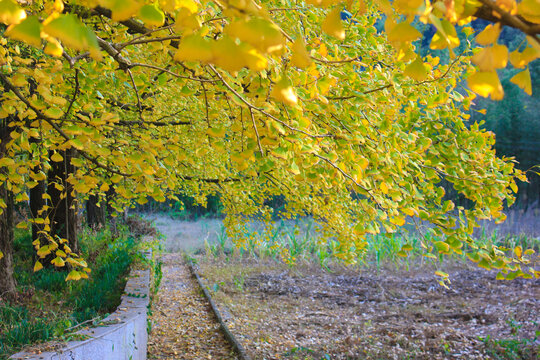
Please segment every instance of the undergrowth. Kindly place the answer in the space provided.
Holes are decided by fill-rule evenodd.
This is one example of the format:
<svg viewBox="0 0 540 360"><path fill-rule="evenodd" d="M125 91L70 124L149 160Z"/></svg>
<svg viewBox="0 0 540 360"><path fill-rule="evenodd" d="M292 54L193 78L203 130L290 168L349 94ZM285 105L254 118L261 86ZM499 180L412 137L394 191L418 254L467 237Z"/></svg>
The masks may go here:
<svg viewBox="0 0 540 360"><path fill-rule="evenodd" d="M17 229L15 233L14 250L15 275L18 285L19 295L17 300L10 303L0 302L0 359L5 359L28 344L48 341L52 339L70 340L70 331L78 329L79 325L97 322L108 313L114 311L119 304L131 263L137 260L138 245L135 239L129 235L127 228L120 226L113 232L108 226L97 231L83 230L79 241L83 258L87 260L89 266L92 271L89 279L75 282L71 281L65 282L66 272L52 268L45 268L35 273L32 270L34 253L30 232Z"/></svg>
<svg viewBox="0 0 540 360"><path fill-rule="evenodd" d="M217 241L211 243L205 240L205 252L208 256L229 258L240 257L272 258L277 261L285 260L292 264L300 262L310 263L315 262L325 269L329 270L331 264L341 264L342 262L337 255L340 244L336 239L321 239L312 219L297 219L294 223L278 222L271 230L261 231L246 227L244 231L245 242L242 247L237 248L227 236L223 226L217 234ZM366 247L360 252L355 260L357 266L373 266L379 269L383 266L394 266L407 270L413 264L440 266L444 261L469 261L465 253L459 254L454 253L444 256L428 248L432 243L445 239L434 235L428 229L423 235L416 231L370 235L366 239ZM540 238L529 236L524 234L499 236L496 231L490 234L483 232L476 238L476 246L488 246L494 245L511 250L519 245L524 249L533 249L538 253L540 246ZM281 258L284 253L288 255L288 259Z"/></svg>

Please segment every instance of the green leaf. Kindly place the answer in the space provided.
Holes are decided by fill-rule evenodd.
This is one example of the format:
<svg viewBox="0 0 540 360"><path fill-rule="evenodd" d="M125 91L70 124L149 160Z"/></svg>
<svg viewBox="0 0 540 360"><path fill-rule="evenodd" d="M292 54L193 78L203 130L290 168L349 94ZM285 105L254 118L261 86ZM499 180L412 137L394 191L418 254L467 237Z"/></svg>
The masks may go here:
<svg viewBox="0 0 540 360"><path fill-rule="evenodd" d="M60 40L66 46L76 50L90 50L92 57L99 57L99 46L94 32L87 27L83 25L81 21L73 14L64 14L59 16L43 27L44 32Z"/></svg>
<svg viewBox="0 0 540 360"><path fill-rule="evenodd" d="M36 16L30 16L17 25L11 26L6 30L6 35L12 38L12 39L19 40L36 47L41 47L41 24Z"/></svg>
<svg viewBox="0 0 540 360"><path fill-rule="evenodd" d="M423 35L420 32L410 24L406 22L401 22L393 27L391 31L388 34L388 40L392 42L397 42L395 41L404 42L411 42L417 39Z"/></svg>
<svg viewBox="0 0 540 360"><path fill-rule="evenodd" d="M448 253L450 249L450 245L445 242L442 241L438 241L433 243L437 250L441 253Z"/></svg>
<svg viewBox="0 0 540 360"><path fill-rule="evenodd" d="M165 16L163 12L158 8L156 4L147 4L142 7L139 11L139 17L142 21L148 25L158 27L163 25L165 21Z"/></svg>
<svg viewBox="0 0 540 360"><path fill-rule="evenodd" d="M409 77L417 81L424 81L427 77L428 75L427 68L424 64L421 58L422 57L417 57L414 61L409 64L405 69L404 74Z"/></svg>

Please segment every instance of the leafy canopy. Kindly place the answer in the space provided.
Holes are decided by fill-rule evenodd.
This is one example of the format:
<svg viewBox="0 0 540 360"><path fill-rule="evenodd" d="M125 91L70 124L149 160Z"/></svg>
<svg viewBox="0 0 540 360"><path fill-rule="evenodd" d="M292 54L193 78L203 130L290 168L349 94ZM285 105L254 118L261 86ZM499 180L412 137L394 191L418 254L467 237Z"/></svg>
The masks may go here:
<svg viewBox="0 0 540 360"><path fill-rule="evenodd" d="M204 205L207 194L222 194L230 233L242 246L241 224L255 216L269 223L273 212L263 203L274 195L284 195L287 201L285 216L310 215L321 224L323 235L339 239L338 256L351 263L365 250L366 234L393 232L408 221L430 221L441 240L424 244L427 253L465 253L481 267L501 269L501 277L538 276L534 269L521 270L530 251L516 249L511 255L496 247L478 247L470 235L480 219L504 220L503 204L512 205L517 179L527 180L510 159L497 158L494 149L494 135L469 122L467 113L476 94L497 99L504 97L496 71L509 63L524 70L512 80L531 94L528 63L540 56L537 30L540 19L538 0L472 1L346 1L320 0L292 1L214 0L128 0L28 1L0 0L0 22L8 25L0 41L0 81L4 89L0 117L9 123L9 137L3 140L6 149L0 156L0 179L21 203L28 200L27 191L44 179L53 162L66 162L63 151L74 147L79 155L69 160L77 168L67 179L80 199L114 193L116 210L133 203L144 204L149 197L161 202L179 192L193 196ZM34 243L40 257L56 252L55 266L85 267L84 261L70 252L64 240L48 236L46 243ZM419 56L415 42L424 36L414 26L419 20L438 29L429 47L449 50L451 62L442 62L437 56ZM503 24L517 27L528 35L528 43L511 53L496 42ZM456 207L446 196L440 181L445 180L470 201L471 207ZM51 206L45 206L32 222L44 225L44 235L50 231ZM495 22L477 35L468 25L476 15ZM86 276L84 271L73 270L71 280ZM68 186L60 181L47 185L63 190ZM385 32L377 32L375 25L383 19ZM342 21L344 7L354 17ZM293 260L283 248L283 258ZM468 87L458 79L467 78Z"/></svg>

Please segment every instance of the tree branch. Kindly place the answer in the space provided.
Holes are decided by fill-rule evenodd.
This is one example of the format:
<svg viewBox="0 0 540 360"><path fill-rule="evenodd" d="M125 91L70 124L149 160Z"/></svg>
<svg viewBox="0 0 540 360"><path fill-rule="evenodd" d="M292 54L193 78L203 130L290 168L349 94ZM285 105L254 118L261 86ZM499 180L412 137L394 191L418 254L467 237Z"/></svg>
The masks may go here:
<svg viewBox="0 0 540 360"><path fill-rule="evenodd" d="M48 117L30 103L7 78L5 75L0 73L0 79L3 85L6 89L11 91L29 108L36 113L37 117L46 121L59 134L67 141L73 140L55 123L53 118ZM82 156L91 162L103 169L112 173L128 177L132 175L124 173L117 170L113 169L106 165L102 164L94 157L88 154L83 150L79 150Z"/></svg>
<svg viewBox="0 0 540 360"><path fill-rule="evenodd" d="M490 0L478 0L484 5L477 9L474 15L475 17L492 22L497 22L503 25L515 28L530 36L540 44L540 40L538 36L540 33L540 24L535 24L528 21L518 15L513 15L501 8L494 2Z"/></svg>

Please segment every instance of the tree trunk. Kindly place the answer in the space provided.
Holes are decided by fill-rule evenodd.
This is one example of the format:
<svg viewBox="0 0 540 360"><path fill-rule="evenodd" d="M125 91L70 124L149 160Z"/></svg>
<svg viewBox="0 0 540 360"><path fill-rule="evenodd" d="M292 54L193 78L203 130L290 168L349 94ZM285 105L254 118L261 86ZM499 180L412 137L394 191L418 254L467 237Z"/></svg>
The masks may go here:
<svg viewBox="0 0 540 360"><path fill-rule="evenodd" d="M9 297L13 297L16 293L16 283L13 274L13 230L14 226L13 219L13 194L7 188L6 183L0 182L0 199L4 201L6 205L5 209L0 209L0 250L2 253L2 257L0 260L0 298ZM8 125L9 119L0 120L0 158L4 157L6 153L5 145L9 139L10 129Z"/></svg>
<svg viewBox="0 0 540 360"><path fill-rule="evenodd" d="M87 223L89 227L94 228L100 227L104 225L105 221L105 206L103 203L98 206L99 198L97 195L91 195L86 203L86 211Z"/></svg>
<svg viewBox="0 0 540 360"><path fill-rule="evenodd" d="M29 191L30 195L30 210L32 219L38 218L42 218L46 215L42 210L45 204L43 197L45 193L46 189L46 185L45 181L39 181L38 184ZM32 241L38 240L44 238L39 232L43 230L43 225L41 224L32 223ZM37 173L41 170L41 164L40 164L32 168L32 172ZM31 142L35 143L39 141L32 137Z"/></svg>
<svg viewBox="0 0 540 360"><path fill-rule="evenodd" d="M13 194L8 190L4 184L0 186L0 199L3 199L6 203L7 207L5 208L0 216L0 250L3 254L3 256L0 260L0 298L7 297L12 297L16 292L16 283L13 274L13 222Z"/></svg>
<svg viewBox="0 0 540 360"><path fill-rule="evenodd" d="M51 198L52 205L51 228L51 234L67 240L72 251L78 252L79 250L77 235L77 221L76 200L73 195L73 186L67 182L69 175L73 173L75 169L71 164L71 158L75 156L75 150L71 148L60 153L63 158L63 161L51 163L51 168L48 175L48 181L47 192ZM64 188L60 190L56 185L60 185Z"/></svg>

